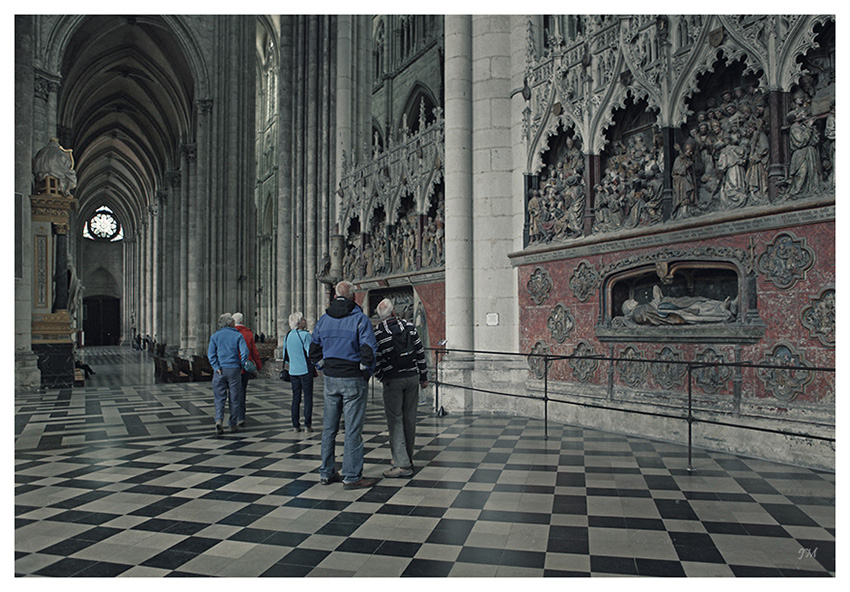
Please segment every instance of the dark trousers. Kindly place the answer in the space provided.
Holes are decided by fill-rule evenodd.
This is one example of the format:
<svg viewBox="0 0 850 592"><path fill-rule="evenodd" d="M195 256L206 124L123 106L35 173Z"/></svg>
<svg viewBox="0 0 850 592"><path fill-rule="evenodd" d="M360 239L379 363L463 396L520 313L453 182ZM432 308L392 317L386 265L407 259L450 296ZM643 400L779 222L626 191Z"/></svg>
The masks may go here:
<svg viewBox="0 0 850 592"><path fill-rule="evenodd" d="M298 376L291 376L291 383L293 396L291 410L292 424L294 428L300 428L300 407L303 394L304 406L304 423L306 427L312 427L313 391L313 382L314 378L311 372L307 374Z"/></svg>
<svg viewBox="0 0 850 592"><path fill-rule="evenodd" d="M241 393L239 409L238 420L239 423L245 423L246 406L246 393L247 387L249 380L249 375L246 371L241 374L242 393Z"/></svg>

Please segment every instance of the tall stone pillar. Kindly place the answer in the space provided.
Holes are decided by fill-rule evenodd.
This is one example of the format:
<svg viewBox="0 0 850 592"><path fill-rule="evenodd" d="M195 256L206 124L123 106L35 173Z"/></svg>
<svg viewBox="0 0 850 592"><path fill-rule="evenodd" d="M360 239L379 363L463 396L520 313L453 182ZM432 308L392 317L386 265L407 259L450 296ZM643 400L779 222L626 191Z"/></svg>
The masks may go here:
<svg viewBox="0 0 850 592"><path fill-rule="evenodd" d="M292 150L293 130L292 126L293 92L293 70L295 66L293 58L293 44L294 24L297 17L291 16L281 16L279 90L278 102L280 111L277 155L280 160L278 174L277 246L276 259L276 287L277 295L276 328L277 346L275 352L276 359L283 359L282 345L283 338L289 329L288 316L291 312L292 298L290 290L292 277L290 264L292 252L291 234L292 186L293 175L289 160Z"/></svg>
<svg viewBox="0 0 850 592"><path fill-rule="evenodd" d="M474 317L473 237L472 142L472 54L472 17L463 15L445 15L445 152L446 156L445 175L446 197L445 201L446 303L446 330L447 346L452 349L472 349L474 345L473 329Z"/></svg>
<svg viewBox="0 0 850 592"><path fill-rule="evenodd" d="M506 15L477 15L472 17L472 34L475 44L471 65L473 73L471 106L474 120L472 136L472 158L473 250L472 254L474 295L473 316L466 321L474 328L474 349L488 351L516 351L518 344L517 308L517 273L511 264L508 254L523 247L518 239L522 234L522 169L516 170L513 156L514 124L522 119L513 117L511 93L514 86L512 62L511 17Z"/></svg>
<svg viewBox="0 0 850 592"><path fill-rule="evenodd" d="M35 37L32 16L15 15L15 22L15 189L15 221L16 261L15 288L15 387L37 388L42 380L37 364L37 357L32 350L32 323L33 253L31 200L27 198L32 184L31 165L33 138L34 91L33 46Z"/></svg>
<svg viewBox="0 0 850 592"><path fill-rule="evenodd" d="M190 217L191 185L190 180L195 176L194 167L196 152L194 144L186 144L182 147L181 166L181 191L180 224L181 237L180 244L180 344L179 356L191 358L189 343L189 259L190 243L193 239L190 233Z"/></svg>

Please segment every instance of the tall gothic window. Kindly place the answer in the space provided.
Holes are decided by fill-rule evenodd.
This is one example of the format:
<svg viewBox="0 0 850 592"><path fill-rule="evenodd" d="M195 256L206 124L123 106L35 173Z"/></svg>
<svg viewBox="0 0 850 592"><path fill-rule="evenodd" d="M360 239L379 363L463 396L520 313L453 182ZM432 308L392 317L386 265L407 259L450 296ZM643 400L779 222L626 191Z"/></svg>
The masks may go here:
<svg viewBox="0 0 850 592"><path fill-rule="evenodd" d="M85 224L83 228L83 237L92 240L100 240L113 242L118 241L123 239L123 228L110 208L104 205L96 210Z"/></svg>

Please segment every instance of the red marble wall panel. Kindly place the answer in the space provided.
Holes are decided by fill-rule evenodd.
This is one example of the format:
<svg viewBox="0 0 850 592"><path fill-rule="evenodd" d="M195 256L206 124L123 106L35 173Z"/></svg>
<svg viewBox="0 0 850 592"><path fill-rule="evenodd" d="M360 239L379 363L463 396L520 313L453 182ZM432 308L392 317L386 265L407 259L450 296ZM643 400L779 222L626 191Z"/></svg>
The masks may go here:
<svg viewBox="0 0 850 592"><path fill-rule="evenodd" d="M697 344L675 343L676 327L670 327L670 345L688 362L709 345L722 354L727 361L735 361L735 348L739 347L742 360L762 364L778 343L786 344L810 366L835 367L835 348L822 344L802 323L802 313L824 289L835 287L835 222L823 222L784 230L770 230L740 234L716 240L703 240L675 244L671 249L686 251L706 247L729 247L741 249L753 255L756 261L758 312L766 327L765 336L757 343L737 346L727 343ZM666 343L644 342L608 343L597 339L596 329L600 319L600 295L598 287L585 302L581 302L570 288L569 282L577 265L584 260L599 273L603 266L614 264L623 259L654 254L666 247L655 247L519 266L520 345L522 352L530 352L537 342L543 342L551 353L569 355L573 353L578 342L584 340L600 355L622 356L629 344L641 351L644 358L655 358ZM758 269L759 258L785 232L807 247L814 256L811 268L790 287L780 288ZM829 397L834 397L834 375L830 373L814 373L805 395L797 398L796 402L829 403ZM549 315L558 303L569 309L576 322L567 340L560 344L553 338L547 325ZM543 302L535 304L528 287L529 280L538 268L546 271L551 281L551 289ZM744 377L744 397L771 399L767 403L783 405L767 392L753 370L746 370L751 375ZM575 380L566 362L557 362L549 370L552 379ZM604 384L607 380L607 365L603 362L591 383ZM648 370L642 388L657 389L663 388Z"/></svg>
<svg viewBox="0 0 850 592"><path fill-rule="evenodd" d="M416 285L414 288L418 296L424 307L428 330L428 340L427 342L430 347L437 347L440 341L445 339L445 282L436 282L434 283Z"/></svg>

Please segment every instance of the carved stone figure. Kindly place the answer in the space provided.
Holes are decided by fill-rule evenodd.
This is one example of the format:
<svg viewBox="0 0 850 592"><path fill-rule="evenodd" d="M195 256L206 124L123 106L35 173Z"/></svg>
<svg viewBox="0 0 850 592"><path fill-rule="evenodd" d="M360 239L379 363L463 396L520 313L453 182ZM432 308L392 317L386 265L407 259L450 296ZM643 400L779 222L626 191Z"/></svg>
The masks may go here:
<svg viewBox="0 0 850 592"><path fill-rule="evenodd" d="M761 122L757 120L752 120L747 123L748 146L749 150L746 174L746 181L749 197L749 203L753 205L766 202L768 194L768 178L767 174L769 154L769 142L767 136L763 131Z"/></svg>
<svg viewBox="0 0 850 592"><path fill-rule="evenodd" d="M675 219L684 218L693 214L696 210L696 188L693 155L694 157L695 143L689 140L680 151L674 162L672 170L673 202L672 214Z"/></svg>
<svg viewBox="0 0 850 592"><path fill-rule="evenodd" d="M792 153L789 169L790 184L787 192L789 196L807 195L816 192L820 187L820 175L817 149L819 134L805 108L799 108L788 114L788 120L790 124L789 136Z"/></svg>
<svg viewBox="0 0 850 592"><path fill-rule="evenodd" d="M625 325L649 325L653 326L666 325L683 325L707 323L726 323L734 321L737 313L737 299L727 298L721 301L698 296L694 297L668 297L663 295L659 286L655 285L653 289L653 297L651 301L645 304L640 304L631 298L623 304L623 321Z"/></svg>
<svg viewBox="0 0 850 592"><path fill-rule="evenodd" d="M64 195L68 195L76 186L77 181L72 152L60 146L57 138L51 138L48 144L39 151L34 158L32 164L33 173L36 183L42 182L48 177L56 178L59 184L58 189Z"/></svg>
<svg viewBox="0 0 850 592"><path fill-rule="evenodd" d="M746 148L739 145L737 135L729 134L717 145L719 149L717 161L717 169L723 175L720 190L720 204L725 209L733 209L746 205L748 191L746 181L745 167L747 152Z"/></svg>

